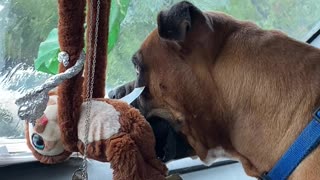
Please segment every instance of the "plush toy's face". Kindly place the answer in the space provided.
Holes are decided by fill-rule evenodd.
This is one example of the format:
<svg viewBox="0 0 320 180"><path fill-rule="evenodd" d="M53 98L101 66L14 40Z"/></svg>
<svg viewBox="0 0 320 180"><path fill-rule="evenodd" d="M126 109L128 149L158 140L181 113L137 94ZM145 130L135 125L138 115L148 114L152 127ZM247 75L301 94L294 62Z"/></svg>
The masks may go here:
<svg viewBox="0 0 320 180"><path fill-rule="evenodd" d="M49 102L44 114L41 118L37 119L35 125L29 124L29 137L30 143L34 149L36 151L40 154L42 155L49 156L56 156L64 152L63 143L62 145L61 136L61 132L57 123L57 112L58 114L57 105L57 98L54 94L54 96L50 96Z"/></svg>

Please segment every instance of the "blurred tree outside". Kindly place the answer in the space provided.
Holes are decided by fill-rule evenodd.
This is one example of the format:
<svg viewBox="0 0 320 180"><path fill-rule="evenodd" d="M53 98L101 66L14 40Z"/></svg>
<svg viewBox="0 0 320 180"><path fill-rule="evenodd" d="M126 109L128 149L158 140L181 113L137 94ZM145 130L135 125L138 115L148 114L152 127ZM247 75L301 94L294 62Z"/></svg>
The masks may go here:
<svg viewBox="0 0 320 180"><path fill-rule="evenodd" d="M51 30L57 27L57 0L0 0L0 7L4 6L0 12L0 22L2 29L0 32L0 42L4 43L0 56L3 68L7 68L19 63L24 62L32 66L37 55L39 44L45 40ZM221 11L231 15L238 19L252 21L256 23L264 29L279 29L285 32L292 37L304 41L307 33L319 22L320 12L320 3L316 0L212 0L189 0L201 9L207 11ZM156 18L157 14L160 10L168 8L180 0L155 0L149 1L131 0L127 13L120 27L120 37L115 43L115 47L108 53L108 72L107 79L108 89L112 88L135 78L135 72L131 63L131 57L138 48L147 35L156 27Z"/></svg>
<svg viewBox="0 0 320 180"><path fill-rule="evenodd" d="M30 70L34 68L34 60L37 59L40 43L46 40L50 32L55 32L54 28L57 28L58 15L57 10L57 0L0 0L0 91L2 95L0 106L0 137L6 137L10 136L19 137L23 136L23 127L21 122L12 111L15 107L14 103L10 103L14 97L9 97L19 95L19 89L28 89L40 84L50 76ZM119 8L113 10L116 15L110 21L110 34L116 34L113 39L108 42L114 48L108 52L107 86L108 90L134 79L136 75L131 61L131 57L139 47L148 34L156 27L156 17L159 11L168 8L181 0L112 0L113 5ZM201 9L205 11L219 11L227 13L237 19L253 21L265 29L278 29L283 31L292 37L302 41L305 41L313 27L320 28L320 5L319 0L210 0L189 0ZM20 68L27 70L20 72ZM121 22L120 26L116 22Z"/></svg>
<svg viewBox="0 0 320 180"><path fill-rule="evenodd" d="M53 28L57 26L58 19L57 12L57 0L0 0L0 4L4 6L4 9L7 14L3 17L3 12L0 12L0 24L2 28L5 28L4 39L4 53L3 57L0 57L4 59L4 68L11 67L21 62L24 62L31 65L33 64L33 61L36 57L39 45L39 43L45 39Z"/></svg>
<svg viewBox="0 0 320 180"><path fill-rule="evenodd" d="M317 25L319 28L320 16L320 3L316 0L231 0L189 0L201 9L205 11L219 11L227 13L237 19L252 21L265 29L275 29L282 30L290 36L299 40L303 41L307 40L306 36L311 29ZM172 5L180 1L181 0L153 0L152 3L146 3L139 0L131 0L127 15L121 25L120 37L116 45L116 48L110 52L108 62L108 88L112 88L134 79L135 77L135 72L131 63L131 57L136 50L138 50L142 42L145 38L156 26L156 16L160 10L168 8Z"/></svg>

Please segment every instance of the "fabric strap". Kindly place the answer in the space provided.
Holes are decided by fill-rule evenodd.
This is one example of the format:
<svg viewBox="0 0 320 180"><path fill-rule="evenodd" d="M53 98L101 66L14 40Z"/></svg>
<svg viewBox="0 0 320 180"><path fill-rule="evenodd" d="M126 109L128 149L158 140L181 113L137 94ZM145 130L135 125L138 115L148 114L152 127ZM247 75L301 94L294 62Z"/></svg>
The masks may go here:
<svg viewBox="0 0 320 180"><path fill-rule="evenodd" d="M312 120L302 132L296 140L287 151L281 158L277 163L271 170L270 172L262 176L262 180L286 180L305 157L308 155L319 145L320 141L320 109L318 109L314 114L314 116Z"/></svg>

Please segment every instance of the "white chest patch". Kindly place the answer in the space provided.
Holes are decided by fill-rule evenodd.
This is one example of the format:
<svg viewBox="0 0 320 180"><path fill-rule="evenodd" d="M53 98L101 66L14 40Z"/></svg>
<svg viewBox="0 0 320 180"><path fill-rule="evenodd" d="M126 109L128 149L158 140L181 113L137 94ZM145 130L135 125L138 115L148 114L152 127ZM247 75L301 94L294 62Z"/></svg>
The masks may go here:
<svg viewBox="0 0 320 180"><path fill-rule="evenodd" d="M104 102L92 100L91 113L90 112L89 126L88 139L89 143L96 141L104 140L110 138L110 137L118 132L120 128L119 118L120 114L113 106ZM87 103L83 103L81 107L81 113L79 122L78 127L78 138L83 142L85 142L85 133L86 115Z"/></svg>
<svg viewBox="0 0 320 180"><path fill-rule="evenodd" d="M216 147L218 148L211 149L209 150L205 159L204 161L203 159L203 163L208 166L212 165L215 161L216 160L218 159L216 158L222 158L227 156L227 155L223 148L221 147Z"/></svg>

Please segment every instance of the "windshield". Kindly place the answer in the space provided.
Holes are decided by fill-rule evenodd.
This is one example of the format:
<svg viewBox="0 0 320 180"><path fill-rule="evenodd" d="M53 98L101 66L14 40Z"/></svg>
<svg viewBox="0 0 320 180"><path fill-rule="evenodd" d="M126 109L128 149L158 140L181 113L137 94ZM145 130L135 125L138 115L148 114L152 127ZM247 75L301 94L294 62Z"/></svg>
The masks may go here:
<svg viewBox="0 0 320 180"><path fill-rule="evenodd" d="M54 33L57 26L57 0L0 0L0 113L0 145L17 142L9 139L24 139L24 124L17 117L17 108L14 102L19 97L27 90L44 82L52 73L45 73L39 68L35 68L35 61L39 55L39 49L40 43L48 39L49 33ZM237 0L192 0L190 1L203 10L220 11L227 13L238 19L252 21L256 23L264 29L278 29L283 31L292 37L301 41L306 41L313 33L319 29L320 5L317 0L245 0L241 1ZM144 39L156 26L156 16L159 11L169 7L179 1L175 0L153 0L151 4L145 1L137 0L126 1L128 5L118 4L125 1L119 1L113 0L118 7L123 18L116 19L120 24L120 29L118 28L118 35L114 43L114 47L108 52L108 59L107 90L134 79L135 77L135 72L130 60L133 53L137 50ZM117 28L116 26L110 26L110 28Z"/></svg>

